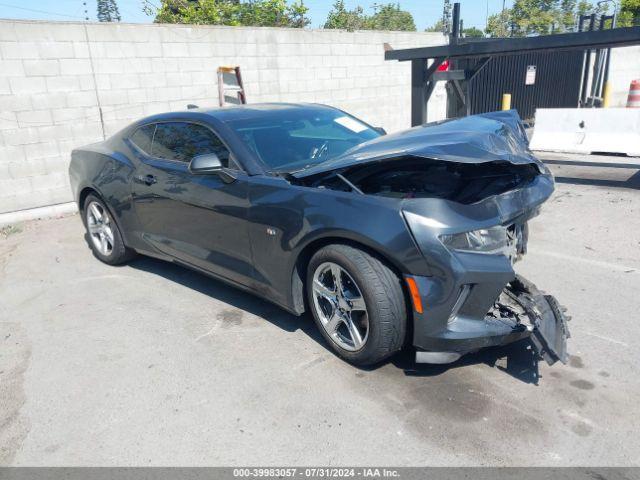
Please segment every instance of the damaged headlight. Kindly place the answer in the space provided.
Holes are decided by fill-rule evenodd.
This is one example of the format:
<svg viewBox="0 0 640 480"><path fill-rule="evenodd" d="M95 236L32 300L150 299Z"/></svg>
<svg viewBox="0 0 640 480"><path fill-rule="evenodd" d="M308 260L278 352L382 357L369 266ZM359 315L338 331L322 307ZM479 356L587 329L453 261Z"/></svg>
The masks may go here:
<svg viewBox="0 0 640 480"><path fill-rule="evenodd" d="M509 239L506 228L502 226L497 226L489 228L453 234L446 234L438 236L440 240L448 249L458 251L491 254L496 254L503 253L507 248L509 244Z"/></svg>

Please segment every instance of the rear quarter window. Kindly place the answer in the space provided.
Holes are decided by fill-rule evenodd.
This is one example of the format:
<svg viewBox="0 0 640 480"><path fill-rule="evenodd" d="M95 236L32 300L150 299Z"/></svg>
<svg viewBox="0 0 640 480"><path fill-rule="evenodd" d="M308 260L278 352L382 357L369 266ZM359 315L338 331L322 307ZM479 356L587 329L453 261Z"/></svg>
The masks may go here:
<svg viewBox="0 0 640 480"><path fill-rule="evenodd" d="M137 147L145 153L150 155L152 150L152 142L156 126L153 123L152 125L148 125L138 128L130 137L130 141Z"/></svg>

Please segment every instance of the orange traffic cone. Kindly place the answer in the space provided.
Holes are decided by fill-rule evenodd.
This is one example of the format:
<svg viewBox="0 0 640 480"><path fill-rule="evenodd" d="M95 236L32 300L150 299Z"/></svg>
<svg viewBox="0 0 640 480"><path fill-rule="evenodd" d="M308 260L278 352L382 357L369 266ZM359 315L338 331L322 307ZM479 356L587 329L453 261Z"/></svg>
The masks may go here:
<svg viewBox="0 0 640 480"><path fill-rule="evenodd" d="M640 80L635 80L631 81L629 92L627 103L627 108L640 108Z"/></svg>

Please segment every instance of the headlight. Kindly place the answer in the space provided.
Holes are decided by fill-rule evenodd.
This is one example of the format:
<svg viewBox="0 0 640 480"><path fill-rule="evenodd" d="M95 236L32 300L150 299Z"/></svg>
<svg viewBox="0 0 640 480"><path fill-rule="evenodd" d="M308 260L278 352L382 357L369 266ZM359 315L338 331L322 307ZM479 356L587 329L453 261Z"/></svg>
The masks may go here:
<svg viewBox="0 0 640 480"><path fill-rule="evenodd" d="M449 249L458 251L491 254L502 253L508 244L508 240L507 229L503 225L489 228L454 234L447 234L439 236L440 241Z"/></svg>

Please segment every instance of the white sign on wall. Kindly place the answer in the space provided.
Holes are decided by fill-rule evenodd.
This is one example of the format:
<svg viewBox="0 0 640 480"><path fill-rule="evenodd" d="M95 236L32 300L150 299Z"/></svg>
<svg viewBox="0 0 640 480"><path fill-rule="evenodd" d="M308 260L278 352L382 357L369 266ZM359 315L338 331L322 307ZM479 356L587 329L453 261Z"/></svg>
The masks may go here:
<svg viewBox="0 0 640 480"><path fill-rule="evenodd" d="M525 81L525 85L534 85L535 83L536 75L536 71L537 67L534 65L528 65L527 68Z"/></svg>

